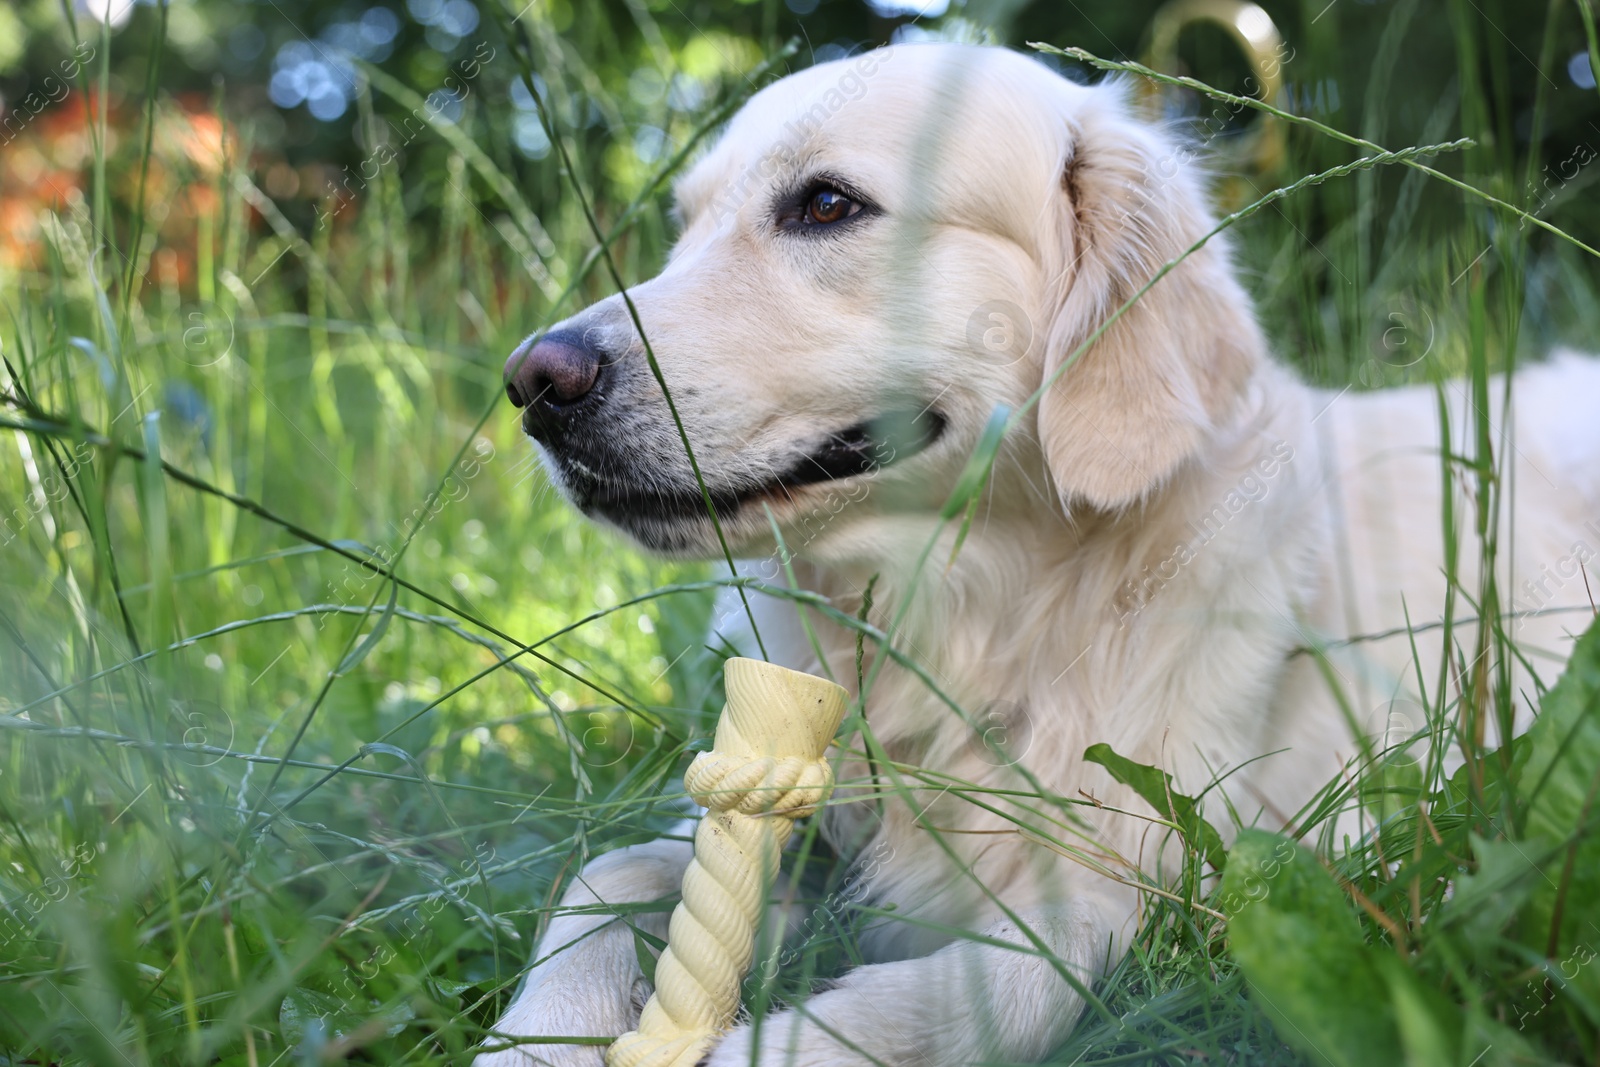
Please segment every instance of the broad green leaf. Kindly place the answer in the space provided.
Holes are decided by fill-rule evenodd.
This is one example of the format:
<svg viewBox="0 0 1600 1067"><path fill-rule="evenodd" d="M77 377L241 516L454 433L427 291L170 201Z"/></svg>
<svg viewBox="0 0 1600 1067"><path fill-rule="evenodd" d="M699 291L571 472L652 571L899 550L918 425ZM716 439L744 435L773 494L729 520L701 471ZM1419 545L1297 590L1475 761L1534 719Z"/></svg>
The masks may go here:
<svg viewBox="0 0 1600 1067"><path fill-rule="evenodd" d="M1414 809L1422 789L1424 776L1422 763L1404 752L1392 752L1379 757L1360 777L1358 787L1362 803L1376 823L1383 824L1399 814Z"/></svg>
<svg viewBox="0 0 1600 1067"><path fill-rule="evenodd" d="M1388 946L1367 944L1355 909L1335 879L1306 846L1279 835L1256 830L1242 830L1221 883L1221 902L1229 914L1229 951L1243 971L1254 998L1272 1020L1279 1037L1303 1051L1310 1062L1345 1067L1402 1064L1412 1067L1504 1067L1539 1062L1521 1037L1473 1005L1465 1012L1419 976L1410 961Z"/></svg>
<svg viewBox="0 0 1600 1067"><path fill-rule="evenodd" d="M1128 786L1161 814L1171 818L1180 828L1185 838L1219 871L1225 868L1227 856L1219 833L1211 824L1201 817L1195 800L1173 789L1171 776L1157 768L1134 762L1118 754L1108 745L1101 743L1090 746L1085 752L1084 758L1103 767L1120 783Z"/></svg>
<svg viewBox="0 0 1600 1067"><path fill-rule="evenodd" d="M1488 752L1481 760L1483 780L1481 789L1482 797L1480 815L1497 816L1501 810L1508 776L1505 770L1504 749ZM1472 769L1464 765L1455 771L1447 783L1445 793L1454 810L1471 810L1479 805L1472 786ZM1522 735L1513 739L1509 746L1510 758L1510 781L1519 781L1528 760L1530 746L1528 735Z"/></svg>
<svg viewBox="0 0 1600 1067"><path fill-rule="evenodd" d="M1578 643L1563 675L1542 701L1540 715L1528 732L1528 759L1519 781L1519 793L1528 803L1524 827L1524 838L1535 861L1552 852L1541 864L1546 878L1540 879L1518 925L1523 942L1543 953L1554 943L1557 961L1586 948L1591 954L1600 948L1600 648L1600 625L1591 624ZM1600 997L1600 967L1580 967L1572 980L1592 998Z"/></svg>
<svg viewBox="0 0 1600 1067"><path fill-rule="evenodd" d="M1503 839L1486 839L1472 834L1470 840L1472 854L1477 863L1476 870L1456 878L1452 898L1436 917L1438 922L1459 925L1464 945L1480 955L1492 949L1542 880L1542 875L1523 845Z"/></svg>
<svg viewBox="0 0 1600 1067"><path fill-rule="evenodd" d="M1546 1058L1537 1054L1519 1034L1488 1016L1479 1004L1467 1004L1466 1012L1421 978L1398 954L1386 949L1369 947L1367 951L1387 986L1404 1055L1398 1062L1414 1067L1506 1067L1546 1063Z"/></svg>
<svg viewBox="0 0 1600 1067"><path fill-rule="evenodd" d="M1600 803L1595 795L1600 791L1600 628L1592 624L1577 644L1564 674L1542 700L1540 714L1526 734L1514 743L1511 782L1521 809L1521 827L1507 826L1507 837L1493 841L1473 838L1474 871L1459 878L1452 899L1433 919L1439 926L1460 929L1465 936L1461 938L1480 961L1506 946L1507 939L1520 945L1519 957L1543 957L1564 980L1551 988L1600 1026L1600 968L1588 963L1600 949ZM1499 804L1489 791L1503 788L1494 755L1486 761L1485 804ZM1451 791L1456 800L1468 797L1463 769L1452 778ZM1559 1011L1540 1009L1538 1026L1561 1025Z"/></svg>
<svg viewBox="0 0 1600 1067"><path fill-rule="evenodd" d="M1317 1063L1331 1063L1339 1067L1366 1067L1404 1063L1401 1033L1390 998L1390 985L1375 963L1347 897L1307 847L1277 834L1248 829L1240 832L1221 884L1221 901L1228 914L1230 951L1243 970L1254 997L1273 1022L1278 1035Z"/></svg>
<svg viewBox="0 0 1600 1067"><path fill-rule="evenodd" d="M1435 990L1424 986L1413 971L1394 953L1380 950L1372 954L1373 963L1387 986L1406 1064L1437 1064L1443 1066L1460 1062L1460 1027L1459 1010Z"/></svg>

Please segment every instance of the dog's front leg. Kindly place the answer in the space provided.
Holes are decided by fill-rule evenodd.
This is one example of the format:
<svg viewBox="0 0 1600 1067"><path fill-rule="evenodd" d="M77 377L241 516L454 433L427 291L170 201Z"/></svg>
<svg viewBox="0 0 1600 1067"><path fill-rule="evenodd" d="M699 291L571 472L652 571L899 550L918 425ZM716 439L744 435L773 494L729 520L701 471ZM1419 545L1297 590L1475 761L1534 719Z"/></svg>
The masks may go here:
<svg viewBox="0 0 1600 1067"><path fill-rule="evenodd" d="M1109 901L1087 896L1048 913L1022 917L1054 958L1046 958L1016 924L1005 920L983 931L984 937L1009 943L1013 948L975 940L957 941L924 958L863 966L845 975L837 985L795 1007L763 1018L758 1031L748 1022L729 1033L708 1057L706 1067L956 1067L979 1062L1034 1062L1066 1038L1083 1007L1083 999L1059 968L1064 967L1087 989L1120 954L1128 917Z"/></svg>
<svg viewBox="0 0 1600 1067"><path fill-rule="evenodd" d="M616 850L590 862L562 899L561 907L535 952L536 963L519 995L495 1028L500 1033L525 1037L584 1036L613 1038L634 1028L649 990L639 966L633 930L604 908L659 900L676 894L693 851L689 841L662 840ZM532 1067L535 1063L557 1067L601 1067L604 1045L527 1044L504 1047L493 1038L485 1044L490 1050L475 1058L475 1067ZM632 924L657 937L665 937L669 915L664 911L634 914Z"/></svg>

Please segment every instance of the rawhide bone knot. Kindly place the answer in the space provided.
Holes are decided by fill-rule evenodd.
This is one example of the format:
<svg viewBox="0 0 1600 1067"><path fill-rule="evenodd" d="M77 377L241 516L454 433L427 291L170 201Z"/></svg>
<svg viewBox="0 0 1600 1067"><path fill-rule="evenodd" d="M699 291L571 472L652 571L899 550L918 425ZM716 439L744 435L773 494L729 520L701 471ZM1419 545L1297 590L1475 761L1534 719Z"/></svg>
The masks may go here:
<svg viewBox="0 0 1600 1067"><path fill-rule="evenodd" d="M833 783L832 769L822 758L844 715L847 692L830 681L760 661L736 658L725 663L726 706L716 728L713 749L697 756L684 776L687 791L708 810L696 830L693 856L683 878L682 898L670 918L667 945L656 963L656 990L643 1009L638 1029L619 1038L606 1052L607 1067L693 1067L731 1025L739 1004L740 983L751 965L756 930L795 820L812 812L827 799Z"/></svg>

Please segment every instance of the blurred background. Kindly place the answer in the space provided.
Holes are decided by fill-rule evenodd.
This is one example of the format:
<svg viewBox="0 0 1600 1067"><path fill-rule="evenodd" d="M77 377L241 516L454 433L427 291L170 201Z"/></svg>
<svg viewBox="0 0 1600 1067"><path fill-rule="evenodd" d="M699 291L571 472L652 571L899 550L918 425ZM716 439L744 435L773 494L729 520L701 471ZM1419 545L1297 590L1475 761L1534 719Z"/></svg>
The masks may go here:
<svg viewBox="0 0 1600 1067"><path fill-rule="evenodd" d="M172 0L20 0L0 7L0 642L0 1063L461 1063L513 989L548 905L587 854L654 833L676 816L674 778L718 709L719 651L705 646L715 568L650 560L583 523L551 494L502 396L501 364L517 340L615 290L596 250L604 244L626 281L650 276L671 244L670 178L747 94L786 72L881 45L931 39L1080 46L1108 59L1149 59L1160 2L838 0ZM1592 259L1566 241L1398 166L1308 188L1237 227L1238 260L1279 354L1317 382L1365 389L1462 370L1477 345L1501 363L1600 337L1600 283ZM1437 165L1593 245L1600 244L1600 98L1578 5L1507 0L1265 0L1278 34L1279 107L1393 149L1471 136L1477 144ZM1165 1048L1174 1025L1197 1054L1241 1063L1292 1062L1226 969L1205 954L1126 978L1120 1007L1165 1006L1077 1063ZM1225 208L1355 157L1350 146L1179 91L1150 105L1202 144ZM1181 27L1161 66L1246 95L1261 84L1234 34L1201 21ZM805 976L851 958L851 919L833 915L804 954ZM1102 76L1076 60L1041 57L1070 79Z"/></svg>
<svg viewBox="0 0 1600 1067"><path fill-rule="evenodd" d="M542 236L563 232L577 211L503 33L512 16L537 52L535 87L552 89L574 164L593 185L598 211L612 217L691 139L719 103L735 101L778 73L882 45L931 38L1079 46L1108 59L1148 59L1157 0L1133 0L1087 12L1073 4L996 0L918 5L911 0L594 0L535 0L492 12L471 0L408 0L403 4L256 2L133 3L91 0L74 32L55 3L41 0L0 8L0 115L6 146L0 261L10 270L39 262L42 210L83 202L88 190L95 102L103 92L109 117L104 166L129 178L106 191L112 226L122 226L143 182L153 287L201 296L195 229L214 220L217 176L225 165L245 174L299 233L328 213L335 244L356 234L362 213L385 212L385 224L405 223L415 253L461 236L451 203L498 226L509 210L481 162L511 182L540 225L527 235L544 299L518 309L530 330L565 277ZM1592 177L1577 163L1600 137L1600 113L1577 6L1389 0L1263 4L1282 37L1280 102L1290 110L1394 147L1455 136L1467 123L1481 124L1471 172L1504 177L1501 195L1591 230L1600 201L1582 194ZM1283 303L1307 311L1340 284L1359 290L1382 271L1404 229L1452 224L1461 205L1447 195L1406 202L1404 173L1375 174L1369 196L1350 189L1286 206L1305 244L1359 243L1363 276L1337 278L1329 261L1261 293L1286 351L1320 363L1319 341L1349 341L1362 316L1325 338L1322 323L1295 323ZM1251 69L1236 40L1214 23L1198 20L1183 29L1169 67L1229 91L1246 92ZM1343 159L1342 149L1309 131L1293 129L1287 154L1250 174L1262 192L1289 169ZM629 264L647 268L669 236L652 210L620 247ZM1220 171L1241 168L1227 142L1253 120L1248 111L1204 138ZM409 114L419 101L474 144L487 160L466 157L451 137L428 133ZM159 99L149 171L131 167L149 133L139 122L151 92ZM1205 119L1216 106L1184 93L1164 101L1168 115ZM305 267L283 262L276 292L307 299ZM252 204L240 220L250 235L270 235L273 224ZM495 286L472 288L496 323L503 312ZM54 104L50 77L87 97ZM73 60L99 48L109 41L109 68ZM1088 80L1087 67L1050 59L1066 76ZM268 262L277 250L268 240L254 251ZM29 93L50 105L34 118ZM81 68L81 84L60 75Z"/></svg>

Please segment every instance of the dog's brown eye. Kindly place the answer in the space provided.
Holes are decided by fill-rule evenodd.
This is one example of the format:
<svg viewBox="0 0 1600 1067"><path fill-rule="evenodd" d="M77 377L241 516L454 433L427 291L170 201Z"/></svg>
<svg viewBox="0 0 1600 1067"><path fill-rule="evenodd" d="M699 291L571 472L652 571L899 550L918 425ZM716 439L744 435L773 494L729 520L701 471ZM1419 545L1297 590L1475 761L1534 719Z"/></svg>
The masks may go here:
<svg viewBox="0 0 1600 1067"><path fill-rule="evenodd" d="M860 210L862 206L836 190L824 189L815 193L809 202L804 222L811 224L828 224L837 222L849 217Z"/></svg>

